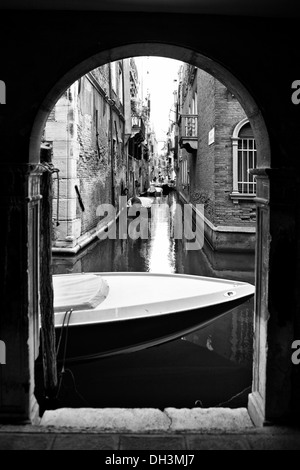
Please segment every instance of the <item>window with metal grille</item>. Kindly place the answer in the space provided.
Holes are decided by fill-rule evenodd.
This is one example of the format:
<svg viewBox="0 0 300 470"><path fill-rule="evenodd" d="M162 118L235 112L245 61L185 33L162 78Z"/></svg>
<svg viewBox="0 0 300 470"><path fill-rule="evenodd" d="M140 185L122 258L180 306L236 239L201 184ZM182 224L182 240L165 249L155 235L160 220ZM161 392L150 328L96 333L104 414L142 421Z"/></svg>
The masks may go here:
<svg viewBox="0 0 300 470"><path fill-rule="evenodd" d="M239 199L246 199L253 198L256 194L256 184L255 177L251 174L250 170L256 168L257 160L257 155L256 144L251 126L247 118L245 118L236 125L232 137L233 165L233 190L230 197L237 203Z"/></svg>
<svg viewBox="0 0 300 470"><path fill-rule="evenodd" d="M255 139L250 137L245 138L239 138L238 143L238 192L245 194L256 194L256 182L254 179L253 175L250 174L249 170L256 167L256 146Z"/></svg>

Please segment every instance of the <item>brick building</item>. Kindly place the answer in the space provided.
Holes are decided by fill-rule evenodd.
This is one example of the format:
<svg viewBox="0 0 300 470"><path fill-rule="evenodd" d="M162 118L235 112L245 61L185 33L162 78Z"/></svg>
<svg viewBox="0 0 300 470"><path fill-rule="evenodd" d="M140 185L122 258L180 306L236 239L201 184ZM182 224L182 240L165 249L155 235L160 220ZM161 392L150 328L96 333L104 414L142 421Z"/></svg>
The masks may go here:
<svg viewBox="0 0 300 470"><path fill-rule="evenodd" d="M44 133L44 141L52 145L52 163L59 171L59 180L53 180L53 249L54 253L76 253L97 236L100 221L96 208L101 204L112 203L118 211L119 198L125 188L129 188L129 196L135 194L148 179L148 166L147 162L148 150L146 140L145 119L141 109L134 105L138 94L138 82L135 89L135 60L131 58L106 64L93 70L79 79L68 88L53 109L48 119Z"/></svg>
<svg viewBox="0 0 300 470"><path fill-rule="evenodd" d="M123 60L125 77L124 83L125 89L125 132L126 148L128 163L128 192L129 196L138 195L149 187L149 162L152 147L150 141L152 141L152 133L149 122L150 114L150 96L148 92L144 98L143 86L138 73L138 69L134 58Z"/></svg>
<svg viewBox="0 0 300 470"><path fill-rule="evenodd" d="M256 148L252 130L244 111L234 95L221 83L215 78L202 70L187 64L180 67L177 109L178 136L177 137L178 147L175 151L177 172L177 188L183 201L193 204L204 204L205 237L214 250L227 251L253 251L255 243L255 221L256 213L254 199L256 191L255 180L248 170L256 167Z"/></svg>
<svg viewBox="0 0 300 470"><path fill-rule="evenodd" d="M202 2L191 3L182 1L159 5L148 2L143 13L137 5L124 8L124 2L99 2L91 12L77 2L78 9L55 11L54 2L34 11L20 9L6 10L2 1L1 43L8 46L2 49L1 62L7 89L6 105L0 105L1 165L1 275L1 303L0 336L7 346L6 364L2 366L0 388L0 423L25 424L29 432L33 431L27 423L38 423L39 411L34 394L35 381L34 364L38 351L40 311L43 285L52 288L45 271L50 271L50 260L45 256L50 246L40 224L42 168L40 164L40 147L42 134L48 114L62 93L81 75L113 58L158 54L189 63L206 70L224 82L243 104L255 135L258 158L256 173L257 241L255 264L255 324L252 389L249 395L247 411L255 426L292 424L294 430L300 416L300 368L291 361L293 341L300 337L299 307L300 303L300 224L299 107L293 101L299 59L297 10L283 2L270 5L247 1L238 12L220 2L209 7ZM282 445L287 447L290 435L282 427ZM182 30L183 20L188 26L178 42L178 31ZM51 203L51 196L45 196L45 204ZM20 69L22 73L22 94L20 90ZM39 250L42 242L45 250ZM40 433L39 442L44 441Z"/></svg>
<svg viewBox="0 0 300 470"><path fill-rule="evenodd" d="M49 117L45 130L44 139L52 144L53 150L52 164L59 169L59 194L58 185L54 180L53 214L54 218L54 238L53 245L56 252L68 250L75 252L96 234L96 228L99 218L96 213L97 206L103 203L114 203L121 191L121 187L126 185L126 162L123 145L124 123L122 60L95 69L75 82L64 94L57 103ZM59 226L55 225L58 218ZM58 202L59 209L57 214Z"/></svg>

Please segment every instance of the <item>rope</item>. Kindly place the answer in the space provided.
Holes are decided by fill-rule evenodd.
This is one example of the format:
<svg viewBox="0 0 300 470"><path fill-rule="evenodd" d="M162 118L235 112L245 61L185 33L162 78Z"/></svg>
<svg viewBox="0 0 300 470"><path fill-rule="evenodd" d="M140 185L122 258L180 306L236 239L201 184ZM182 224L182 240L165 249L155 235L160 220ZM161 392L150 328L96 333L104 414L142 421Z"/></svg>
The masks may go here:
<svg viewBox="0 0 300 470"><path fill-rule="evenodd" d="M226 405L231 402L236 398L242 395L247 391L251 391L251 386L249 386L245 388L240 392L236 394L229 399L216 405L213 406L216 407L224 407L222 406Z"/></svg>
<svg viewBox="0 0 300 470"><path fill-rule="evenodd" d="M61 329L61 331L59 339L57 348L56 353L57 357L59 351L63 333L65 326L65 321L67 317L68 316L66 328L66 335L64 347L63 357L62 364L62 368L60 373L60 377L56 398L57 398L60 391L63 375L65 372L65 368L66 352L67 348L68 332L69 323L73 309L71 309L66 311L64 317Z"/></svg>
<svg viewBox="0 0 300 470"><path fill-rule="evenodd" d="M56 352L56 356L58 356L59 348L60 350L60 345L63 333L65 321L68 314L70 313L70 317L73 310L71 309L66 311L64 316L61 330L59 339Z"/></svg>
<svg viewBox="0 0 300 470"><path fill-rule="evenodd" d="M69 324L71 316L73 309L71 309L66 311L64 316L60 335L57 347L56 354L57 356L59 351L62 338L63 332L65 328L65 322L67 317L66 331L66 335L65 339L63 357L62 364L62 368L60 374L59 383L56 396L57 400L61 389L62 383L63 378L65 373L67 372L71 375L73 383L74 390L77 396L88 406L90 406L90 405L86 399L81 395L77 388L75 378L73 373L69 368L65 368L66 354L67 348L68 334Z"/></svg>
<svg viewBox="0 0 300 470"><path fill-rule="evenodd" d="M75 378L73 373L70 369L66 368L62 374L67 372L71 375L73 383L74 390L77 396L89 407L91 406L90 404L78 390L76 384Z"/></svg>
<svg viewBox="0 0 300 470"><path fill-rule="evenodd" d="M63 362L62 371L64 368L66 356L67 344L69 325L69 323L73 309L70 309L68 312L69 314L67 322L66 331L66 335L64 347L63 360Z"/></svg>

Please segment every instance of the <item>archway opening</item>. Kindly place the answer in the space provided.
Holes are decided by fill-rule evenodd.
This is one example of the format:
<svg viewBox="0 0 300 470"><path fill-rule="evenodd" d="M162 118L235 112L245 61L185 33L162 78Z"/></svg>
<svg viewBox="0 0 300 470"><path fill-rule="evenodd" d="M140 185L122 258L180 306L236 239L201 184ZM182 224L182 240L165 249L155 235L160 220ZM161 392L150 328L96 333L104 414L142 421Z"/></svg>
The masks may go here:
<svg viewBox="0 0 300 470"><path fill-rule="evenodd" d="M268 166L270 159L270 154L268 137L266 128L260 110L251 96L242 84L229 72L222 66L210 59L192 51L177 46L162 44L135 44L118 48L100 53L88 59L64 76L50 92L38 114L34 125L31 140L30 158L32 163L39 163L40 153L40 145L44 128L49 115L58 99L65 91L72 84L86 73L95 68L108 63L117 61L126 58L142 56L152 56L172 58L187 63L200 69L214 77L220 82L225 85L227 90L239 101L251 125L256 144L257 156L257 168Z"/></svg>

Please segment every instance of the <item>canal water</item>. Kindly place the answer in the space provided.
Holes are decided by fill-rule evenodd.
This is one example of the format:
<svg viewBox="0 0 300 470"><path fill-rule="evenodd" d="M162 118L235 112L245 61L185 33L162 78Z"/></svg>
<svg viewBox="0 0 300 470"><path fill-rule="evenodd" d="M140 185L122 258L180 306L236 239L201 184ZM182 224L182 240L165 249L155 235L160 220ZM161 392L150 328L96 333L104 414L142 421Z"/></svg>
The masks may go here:
<svg viewBox="0 0 300 470"><path fill-rule="evenodd" d="M57 406L86 407L153 407L163 409L167 407L182 408L224 406L233 408L247 405L247 397L251 387L252 377L253 318L254 304L253 298L208 326L178 340L142 351L75 364L68 365L60 384ZM254 254L228 253L216 253L205 244L198 249L190 249L190 240L176 239L170 235L170 227L174 227L176 209L181 206L176 192L153 199L155 206L152 217L148 222L148 237L144 239L139 238L113 239L98 240L91 244L78 257L53 257L53 274L85 272L119 272L126 271L176 273L182 273L246 281L254 284ZM38 377L36 395L41 400L43 395L41 373L37 372Z"/></svg>

